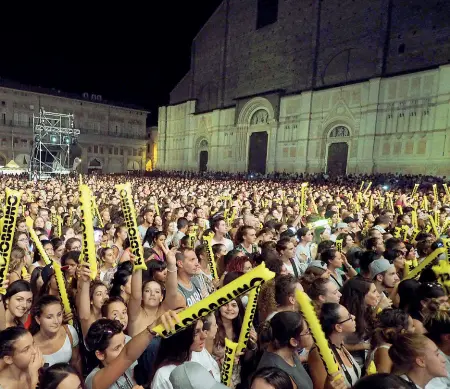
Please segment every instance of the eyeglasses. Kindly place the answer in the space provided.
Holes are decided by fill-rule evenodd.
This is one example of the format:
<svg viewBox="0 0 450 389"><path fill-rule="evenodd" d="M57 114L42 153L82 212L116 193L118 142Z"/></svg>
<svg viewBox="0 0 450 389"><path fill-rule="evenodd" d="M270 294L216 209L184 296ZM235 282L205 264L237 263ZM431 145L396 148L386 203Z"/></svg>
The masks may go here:
<svg viewBox="0 0 450 389"><path fill-rule="evenodd" d="M338 324L344 324L346 322L351 320L352 322L353 320L353 314L352 316L349 312L349 317L346 319L337 323Z"/></svg>
<svg viewBox="0 0 450 389"><path fill-rule="evenodd" d="M303 336L307 336L311 335L311 332L309 328L305 333L299 335L302 337Z"/></svg>

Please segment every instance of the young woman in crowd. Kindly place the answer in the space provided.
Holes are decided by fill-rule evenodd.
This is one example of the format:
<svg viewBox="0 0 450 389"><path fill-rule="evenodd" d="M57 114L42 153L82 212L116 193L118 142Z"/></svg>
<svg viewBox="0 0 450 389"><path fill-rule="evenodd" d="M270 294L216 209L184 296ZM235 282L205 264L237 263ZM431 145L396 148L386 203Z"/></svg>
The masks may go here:
<svg viewBox="0 0 450 389"><path fill-rule="evenodd" d="M342 290L341 304L348 310L350 314L355 316L356 328L354 333L347 334L345 341L346 348L348 349L361 368L365 363L365 354L370 348L369 338L373 325L375 310L378 305L380 300L380 296L374 283L367 281L362 278L356 277L346 282Z"/></svg>
<svg viewBox="0 0 450 389"><path fill-rule="evenodd" d="M103 303L107 300L109 296L107 287L101 281L93 281L91 284L91 270L86 266L82 266L80 270L79 281L79 288L77 296L77 307L83 335L85 337L92 323L101 318L101 310Z"/></svg>
<svg viewBox="0 0 450 389"><path fill-rule="evenodd" d="M270 321L266 321L260 333L261 341L267 345L259 363L258 368L267 367L276 367L288 374L297 388L313 389L313 385L312 381L302 364L298 356L298 351L304 348L310 349L312 345L312 338L309 330L305 322L302 318L300 312L280 312L273 317Z"/></svg>
<svg viewBox="0 0 450 389"><path fill-rule="evenodd" d="M1 300L0 307L0 331L6 328L19 326L22 327L27 323L28 315L32 305L33 297L30 284L26 281L18 280L9 285L4 296L0 295Z"/></svg>
<svg viewBox="0 0 450 389"><path fill-rule="evenodd" d="M36 346L42 352L45 363L51 366L57 363L70 363L81 375L81 360L78 347L79 342L78 335L74 327L68 324L63 324L63 320L64 314L61 302L58 297L50 295L44 295L34 303L31 313L33 320L30 329Z"/></svg>
<svg viewBox="0 0 450 389"><path fill-rule="evenodd" d="M24 328L15 326L16 327L10 327L0 332L0 361L2 368L0 371L0 387L3 389L14 389L18 388L25 389L32 389L36 388L39 381L39 371L44 364L44 362L41 351L35 346L32 335Z"/></svg>
<svg viewBox="0 0 450 389"><path fill-rule="evenodd" d="M94 354L100 364L97 368L93 369L86 379L85 384L88 389L112 389L118 386L122 388L132 389L135 385L132 368L136 361L146 348L150 342L156 335L151 329L159 323L156 321L142 331L126 344L122 326L119 321L107 319L100 319L92 324L88 332L85 340L87 348ZM175 312L168 311L161 318L161 322L164 326L165 330L169 332L173 330L176 323L181 323Z"/></svg>
<svg viewBox="0 0 450 389"><path fill-rule="evenodd" d="M354 333L356 329L355 316L349 313L345 307L336 303L324 303L321 308L320 315L320 321L326 337L328 339L331 350L337 362L342 373L347 387L351 388L361 376L361 368L346 348L344 344L347 335ZM313 383L315 389L320 389L324 387L327 377L327 373L317 348L313 347L309 354L308 362Z"/></svg>
<svg viewBox="0 0 450 389"><path fill-rule="evenodd" d="M181 305L178 305L179 299L178 291L177 268L175 255L174 251L171 251L164 247L167 266L167 278L165 284L153 279L143 281L142 277L143 271L140 269L133 272L131 283L131 295L128 304L128 310L129 320L128 333L132 337L139 333L146 327L157 320L162 314L171 309L176 309Z"/></svg>
<svg viewBox="0 0 450 389"><path fill-rule="evenodd" d="M434 378L443 378L448 376L446 365L446 359L440 352L438 347L432 340L421 334L398 334L389 350L389 355L393 363L393 371L413 387L424 388Z"/></svg>

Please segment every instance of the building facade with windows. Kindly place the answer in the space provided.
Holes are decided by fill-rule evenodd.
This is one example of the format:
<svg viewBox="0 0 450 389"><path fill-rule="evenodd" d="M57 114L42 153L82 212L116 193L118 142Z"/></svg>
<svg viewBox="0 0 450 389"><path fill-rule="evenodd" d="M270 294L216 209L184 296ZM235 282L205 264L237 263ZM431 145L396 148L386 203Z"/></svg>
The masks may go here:
<svg viewBox="0 0 450 389"><path fill-rule="evenodd" d="M1 80L0 85L0 166L6 165L12 159L21 167L26 167L29 162L33 139L33 115L38 115L41 108L48 112L74 114L74 126L80 130L78 142L82 150L82 161L80 169L84 172L95 171L106 173L118 173L133 170L145 170L147 141L146 130L146 120L149 112L144 110L115 105L102 101L101 96L96 95L80 96L68 96L58 92L24 87Z"/></svg>
<svg viewBox="0 0 450 389"><path fill-rule="evenodd" d="M170 104L159 109L158 136L158 168L170 170L195 170L270 172L327 172L331 174L385 172L449 174L450 139L450 28L447 21L450 16L450 2L413 0L224 0L194 39L192 45L190 70L171 93Z"/></svg>

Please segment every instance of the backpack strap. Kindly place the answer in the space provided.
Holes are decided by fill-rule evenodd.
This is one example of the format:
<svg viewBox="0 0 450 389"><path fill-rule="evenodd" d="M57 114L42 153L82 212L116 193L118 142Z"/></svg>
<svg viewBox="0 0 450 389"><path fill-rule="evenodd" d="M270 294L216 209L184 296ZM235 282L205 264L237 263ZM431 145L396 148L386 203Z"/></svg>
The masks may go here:
<svg viewBox="0 0 450 389"><path fill-rule="evenodd" d="M73 336L72 335L70 330L67 325L65 325L63 326L66 333L69 338L70 342L72 348L74 348Z"/></svg>
<svg viewBox="0 0 450 389"><path fill-rule="evenodd" d="M294 259L290 258L289 260L293 268L294 274L296 278L299 278L299 274L296 263L295 263Z"/></svg>

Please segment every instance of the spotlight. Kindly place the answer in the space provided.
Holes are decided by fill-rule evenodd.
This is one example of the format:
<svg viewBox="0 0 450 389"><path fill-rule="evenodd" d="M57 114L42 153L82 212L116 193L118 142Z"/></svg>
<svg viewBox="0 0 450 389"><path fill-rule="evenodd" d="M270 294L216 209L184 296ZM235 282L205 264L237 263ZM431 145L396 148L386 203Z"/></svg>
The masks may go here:
<svg viewBox="0 0 450 389"><path fill-rule="evenodd" d="M381 188L384 188L382 189L386 191L390 188L389 187L388 185L385 185Z"/></svg>
<svg viewBox="0 0 450 389"><path fill-rule="evenodd" d="M52 135L51 138L50 137L52 143L57 143L57 136L56 135Z"/></svg>
<svg viewBox="0 0 450 389"><path fill-rule="evenodd" d="M68 145L71 144L71 138L67 136L65 137L64 138L64 143Z"/></svg>

